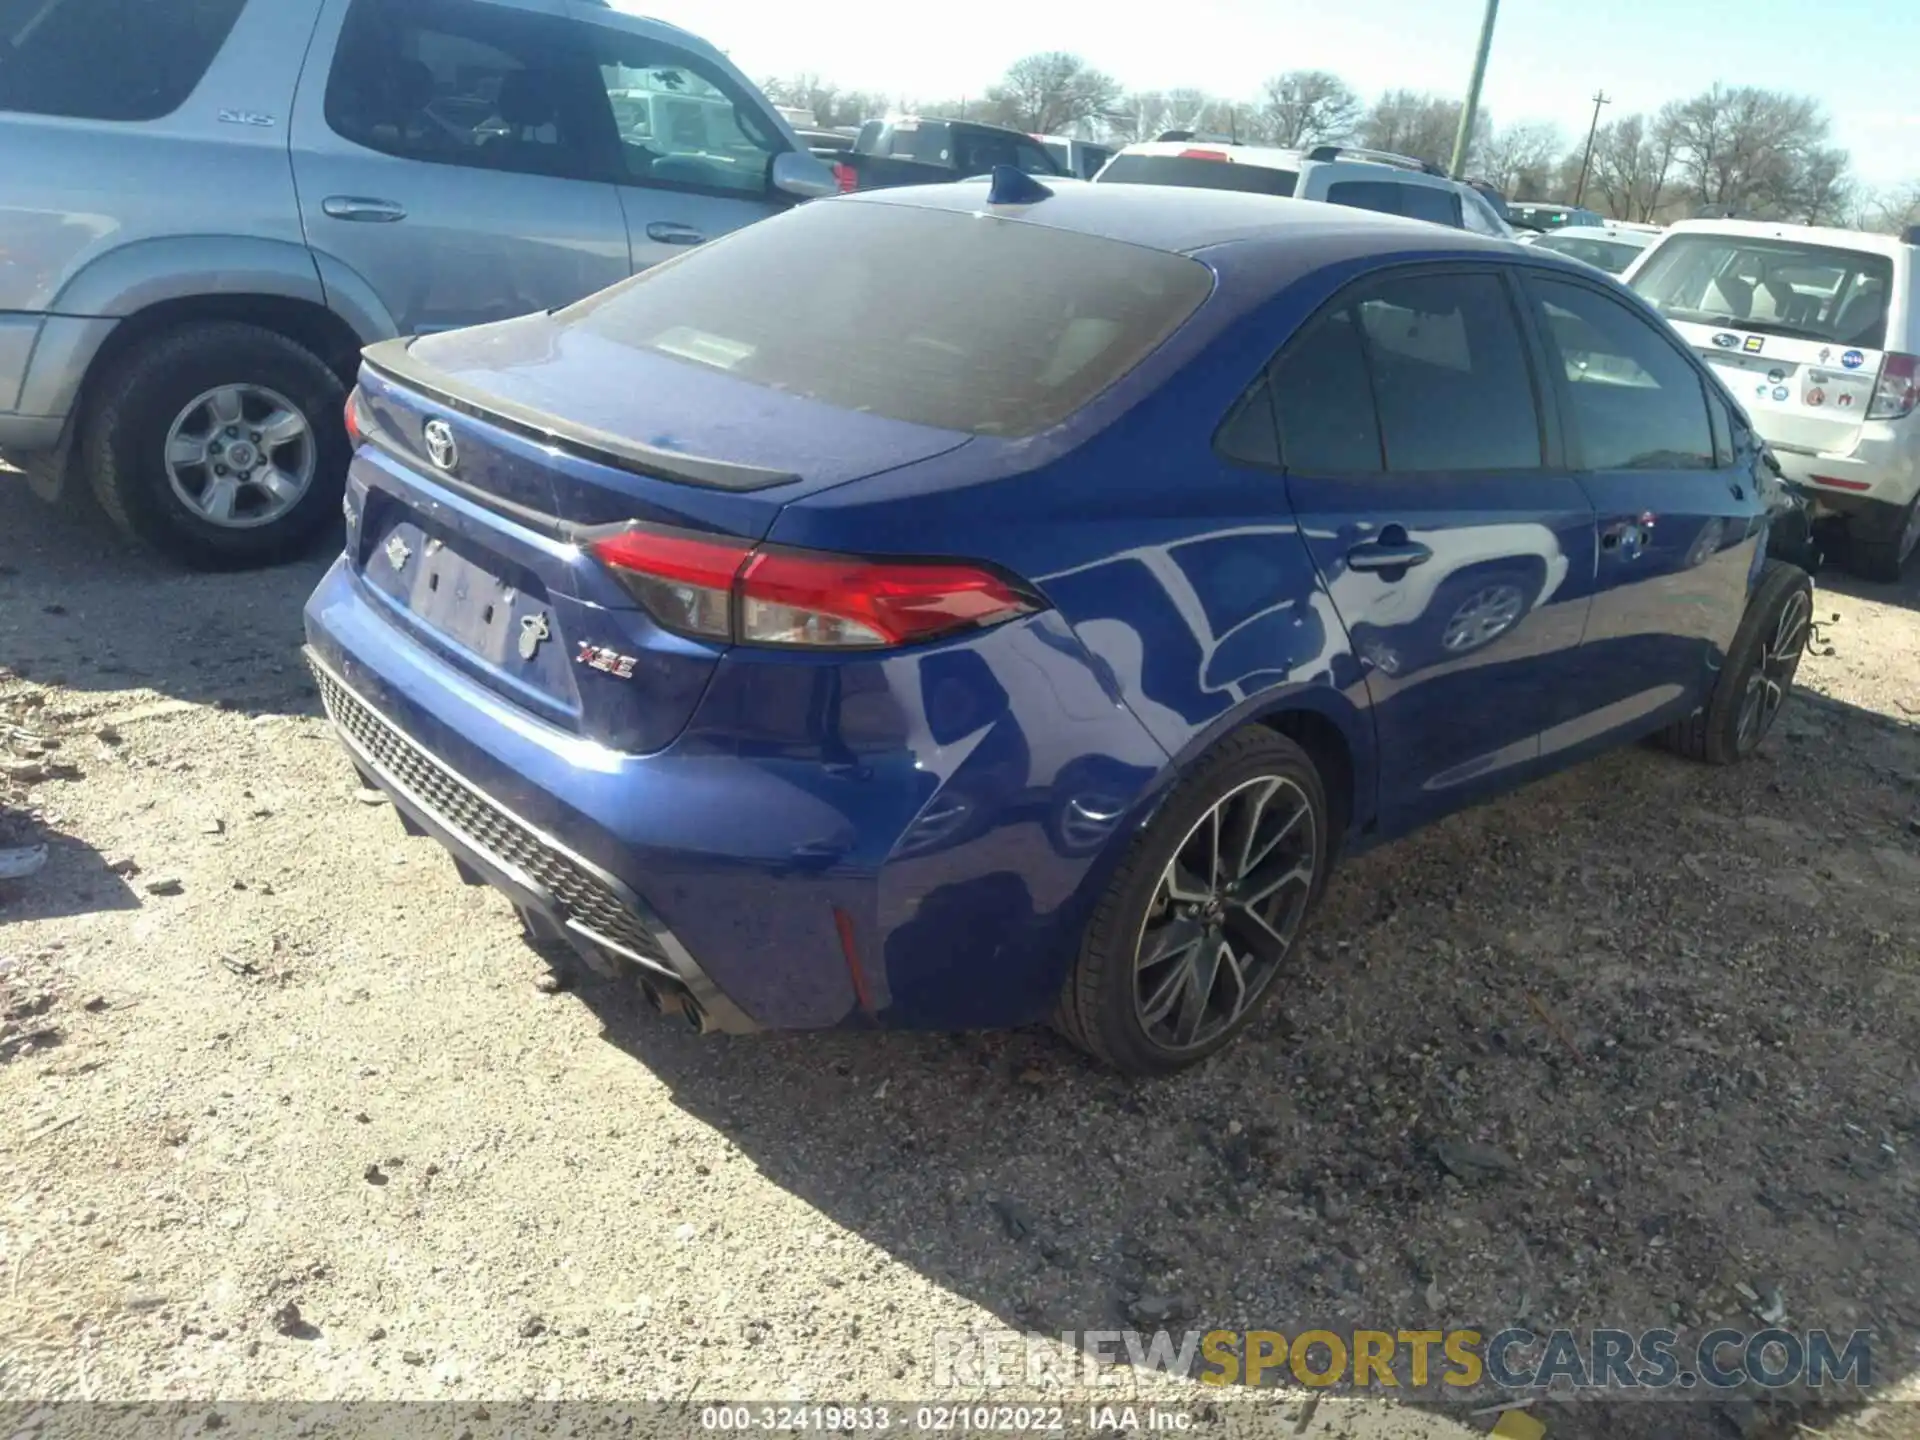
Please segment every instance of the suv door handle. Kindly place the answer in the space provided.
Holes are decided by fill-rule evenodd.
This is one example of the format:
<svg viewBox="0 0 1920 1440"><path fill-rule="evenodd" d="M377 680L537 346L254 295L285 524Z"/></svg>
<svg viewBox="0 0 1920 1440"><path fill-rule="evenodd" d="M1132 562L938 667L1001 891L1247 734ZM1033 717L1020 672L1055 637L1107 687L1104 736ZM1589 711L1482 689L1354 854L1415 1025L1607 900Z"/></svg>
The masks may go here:
<svg viewBox="0 0 1920 1440"><path fill-rule="evenodd" d="M1426 563L1433 555L1432 549L1423 544L1407 540L1402 531L1398 538L1386 538L1357 545L1347 552L1347 562L1349 570L1365 572L1400 570Z"/></svg>
<svg viewBox="0 0 1920 1440"><path fill-rule="evenodd" d="M697 245L706 243L708 237L683 223L657 221L646 225L645 232L648 238L658 243L674 245Z"/></svg>
<svg viewBox="0 0 1920 1440"><path fill-rule="evenodd" d="M397 202L375 198L347 196L331 196L322 201L322 212L332 218L348 221L375 223L393 223L406 218L406 209Z"/></svg>

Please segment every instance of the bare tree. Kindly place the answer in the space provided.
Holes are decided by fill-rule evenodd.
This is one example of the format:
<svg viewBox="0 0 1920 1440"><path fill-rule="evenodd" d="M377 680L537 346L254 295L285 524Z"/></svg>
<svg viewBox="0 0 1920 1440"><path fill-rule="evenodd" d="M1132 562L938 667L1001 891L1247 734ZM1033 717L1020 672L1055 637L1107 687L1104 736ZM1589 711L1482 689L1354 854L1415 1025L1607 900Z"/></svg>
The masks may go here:
<svg viewBox="0 0 1920 1440"><path fill-rule="evenodd" d="M1358 129L1362 144L1441 165L1449 161L1460 117L1461 103L1441 96L1405 90L1394 90L1384 93L1367 112ZM1492 129L1491 117L1483 110L1478 113L1469 148L1469 157L1479 153Z"/></svg>
<svg viewBox="0 0 1920 1440"><path fill-rule="evenodd" d="M1689 200L1700 209L1802 220L1809 216L1833 218L1845 210L1848 156L1827 144L1831 122L1812 98L1753 87L1716 86L1669 108L1666 117L1673 128L1674 156Z"/></svg>
<svg viewBox="0 0 1920 1440"><path fill-rule="evenodd" d="M1362 103L1354 91L1337 76L1322 70L1294 70L1266 80L1256 122L1261 138L1275 145L1300 148L1348 140L1354 135L1362 115Z"/></svg>
<svg viewBox="0 0 1920 1440"><path fill-rule="evenodd" d="M988 89L987 100L994 119L1032 133L1057 133L1110 108L1120 93L1119 83L1070 52L1055 51L1031 55L1013 63L1000 83Z"/></svg>
<svg viewBox="0 0 1920 1440"><path fill-rule="evenodd" d="M791 77L774 77L761 81L761 89L775 104L811 110L817 124L828 127L858 125L866 119L885 114L890 107L886 97L876 93L845 89L815 74L805 73Z"/></svg>
<svg viewBox="0 0 1920 1440"><path fill-rule="evenodd" d="M1544 122L1519 122L1494 131L1479 148L1477 169L1480 176L1490 182L1504 195L1512 199L1535 199L1543 197L1566 143L1557 126Z"/></svg>

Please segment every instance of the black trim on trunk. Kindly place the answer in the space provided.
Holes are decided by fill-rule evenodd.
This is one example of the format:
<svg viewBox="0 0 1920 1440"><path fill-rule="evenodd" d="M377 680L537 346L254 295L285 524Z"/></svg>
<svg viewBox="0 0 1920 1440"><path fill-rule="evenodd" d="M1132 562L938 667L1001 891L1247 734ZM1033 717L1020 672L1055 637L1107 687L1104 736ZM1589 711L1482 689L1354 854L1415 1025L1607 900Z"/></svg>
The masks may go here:
<svg viewBox="0 0 1920 1440"><path fill-rule="evenodd" d="M374 373L451 410L525 436L590 461L673 482L735 492L749 492L796 482L802 477L791 472L669 451L568 421L464 384L418 361L411 355L411 337L375 343L363 352L363 364Z"/></svg>

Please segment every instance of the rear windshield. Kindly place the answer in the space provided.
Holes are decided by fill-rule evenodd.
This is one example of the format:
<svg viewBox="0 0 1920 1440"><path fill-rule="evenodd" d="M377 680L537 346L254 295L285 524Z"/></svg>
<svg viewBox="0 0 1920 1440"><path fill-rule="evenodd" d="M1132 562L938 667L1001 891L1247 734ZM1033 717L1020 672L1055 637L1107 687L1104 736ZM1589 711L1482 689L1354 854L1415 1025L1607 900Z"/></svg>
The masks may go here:
<svg viewBox="0 0 1920 1440"><path fill-rule="evenodd" d="M1780 239L1696 233L1671 235L1660 243L1630 282L1633 288L1670 319L1753 330L1872 350L1884 348L1892 265L1889 256Z"/></svg>
<svg viewBox="0 0 1920 1440"><path fill-rule="evenodd" d="M1212 271L1190 258L1023 221L884 203L827 200L743 229L559 312L558 319L609 340L853 411L981 435L1026 436L1060 423L1136 365L1193 313L1211 292Z"/></svg>
<svg viewBox="0 0 1920 1440"><path fill-rule="evenodd" d="M1621 274L1640 252L1640 247L1626 243L1560 234L1550 234L1537 241L1537 247L1568 255L1613 274Z"/></svg>
<svg viewBox="0 0 1920 1440"><path fill-rule="evenodd" d="M1293 196L1298 178L1297 171L1178 155L1121 155L1109 162L1099 174L1100 181L1228 190L1288 197Z"/></svg>

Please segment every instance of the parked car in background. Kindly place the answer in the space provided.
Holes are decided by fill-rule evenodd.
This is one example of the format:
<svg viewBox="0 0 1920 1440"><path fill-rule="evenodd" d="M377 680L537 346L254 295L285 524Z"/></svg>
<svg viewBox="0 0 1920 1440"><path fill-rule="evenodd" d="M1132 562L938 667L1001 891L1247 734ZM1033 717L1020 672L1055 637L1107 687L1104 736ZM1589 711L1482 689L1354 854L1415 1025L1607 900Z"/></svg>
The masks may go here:
<svg viewBox="0 0 1920 1440"><path fill-rule="evenodd" d="M1503 239L1514 239L1510 229L1479 190L1447 177L1439 168L1406 156L1348 147L1324 146L1305 151L1238 144L1225 140L1180 139L1146 142L1125 147L1095 176L1096 183L1141 184L1227 190L1319 201L1399 215Z"/></svg>
<svg viewBox="0 0 1920 1440"><path fill-rule="evenodd" d="M1114 147L1072 137L1049 135L1034 135L1033 139L1040 143L1052 157L1063 173L1082 179L1092 179L1115 153Z"/></svg>
<svg viewBox="0 0 1920 1440"><path fill-rule="evenodd" d="M1508 202L1507 218L1516 229L1543 232L1551 231L1570 226L1599 227L1608 223L1605 217L1589 209L1552 202Z"/></svg>
<svg viewBox="0 0 1920 1440"><path fill-rule="evenodd" d="M1569 256L1611 274L1622 274L1657 238L1659 232L1608 226L1570 226L1546 232L1531 232L1519 238L1538 248Z"/></svg>
<svg viewBox="0 0 1920 1440"><path fill-rule="evenodd" d="M86 483L127 533L193 566L258 565L296 553L337 520L348 449L339 409L364 344L562 306L698 243L835 188L760 93L714 48L689 33L599 6L515 0L225 0L128 6L111 0L0 3L0 447L46 497Z"/></svg>
<svg viewBox="0 0 1920 1440"><path fill-rule="evenodd" d="M1037 176L1062 176L1071 173L1033 136L1001 126L963 120L904 116L867 121L861 126L851 150L832 156L833 172L840 192L946 182L983 175L1003 165Z"/></svg>
<svg viewBox="0 0 1920 1440"><path fill-rule="evenodd" d="M1717 220L1677 222L1626 273L1627 283L1670 322L1741 401L1787 477L1809 488L1817 516L1844 527L1849 568L1870 580L1895 581L1920 540L1920 309L1914 291L1920 228L1895 236L1767 222Z"/></svg>
<svg viewBox="0 0 1920 1440"><path fill-rule="evenodd" d="M560 311L369 349L356 395L347 548L306 607L309 658L352 763L477 881L505 890L534 934L565 943L704 1029L1004 1026L1051 1017L1072 1040L1130 1074L1170 1072L1227 1045L1300 962L1295 944L1336 860L1604 748L1657 733L1686 755L1729 763L1760 744L1792 683L1811 614L1807 575L1767 556L1772 508L1760 444L1709 368L1609 277L1544 252L1404 220L1223 190L1038 180L1007 168L989 182L875 192L798 208Z"/></svg>

